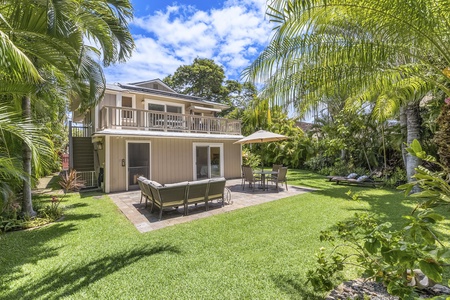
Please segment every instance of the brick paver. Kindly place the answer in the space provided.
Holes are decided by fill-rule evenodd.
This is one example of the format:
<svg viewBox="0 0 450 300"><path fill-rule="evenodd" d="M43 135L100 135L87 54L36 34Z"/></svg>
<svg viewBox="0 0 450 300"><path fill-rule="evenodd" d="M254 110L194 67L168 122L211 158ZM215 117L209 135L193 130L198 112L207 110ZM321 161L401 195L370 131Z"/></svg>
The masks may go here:
<svg viewBox="0 0 450 300"><path fill-rule="evenodd" d="M265 191L258 189L252 190L247 187L243 190L241 184L241 179L235 179L233 180L227 180L227 186L231 192L231 203L227 203L222 207L221 202L217 203L213 203L209 205L209 210L205 211L204 204L190 205L187 217L183 215L183 208L167 210L163 211L163 216L161 221L159 221L159 212L158 208L154 208L153 212L150 212L150 205L145 209L145 201L140 205L140 191L133 191L111 194L108 195L128 219L133 223L137 230L142 233L178 224L187 222L246 207L260 204L308 192L314 190L309 188L288 185L288 191L281 187L278 193L273 186Z"/></svg>

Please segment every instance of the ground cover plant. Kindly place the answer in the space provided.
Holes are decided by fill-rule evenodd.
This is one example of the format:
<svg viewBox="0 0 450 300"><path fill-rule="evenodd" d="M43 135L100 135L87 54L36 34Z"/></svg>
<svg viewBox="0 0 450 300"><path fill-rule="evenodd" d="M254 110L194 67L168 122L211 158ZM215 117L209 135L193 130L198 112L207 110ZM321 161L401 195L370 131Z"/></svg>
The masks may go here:
<svg viewBox="0 0 450 300"><path fill-rule="evenodd" d="M399 186L398 189L405 191L405 196L411 197L416 203L410 214L404 216L404 225L400 228L391 228L391 222L381 222L377 220L377 215L369 212L356 214L354 218L337 224L331 231L322 231L321 240L330 241L334 248L330 253L326 253L323 247L318 255L318 265L317 269L309 271L308 278L317 289L331 290L333 286L332 278L335 273L342 270L347 265L358 266L363 270L364 278L374 279L385 284L389 293L397 296L401 299L415 299L419 297L420 289L428 288L428 281L439 283L443 283L443 275L449 272L449 261L450 253L448 239L450 188L448 181L448 172L442 164L438 163L436 159L425 152L418 141L414 140L407 150L413 155L419 158L431 168L420 166L413 177L416 181ZM415 273L425 274L427 280L419 280ZM343 253L342 249L353 249ZM417 191L411 194L413 190Z"/></svg>
<svg viewBox="0 0 450 300"><path fill-rule="evenodd" d="M137 231L106 195L95 193L69 194L62 204L65 208L65 216L62 221L34 230L9 233L0 236L0 279L0 299L7 299L149 299L323 299L324 293L315 292L307 283L307 271L315 266L315 252L324 245L319 239L320 231L328 229L338 222L351 217L355 212L370 211L378 214L380 219L392 222L394 226L399 226L402 215L409 214L413 203L405 199L401 191L340 186L327 182L323 176L303 171L292 171L288 174L290 183L318 189L317 191L227 213L142 234ZM347 194L349 189L358 194L360 201L353 201ZM343 275L349 279L357 276L354 270L349 270Z"/></svg>

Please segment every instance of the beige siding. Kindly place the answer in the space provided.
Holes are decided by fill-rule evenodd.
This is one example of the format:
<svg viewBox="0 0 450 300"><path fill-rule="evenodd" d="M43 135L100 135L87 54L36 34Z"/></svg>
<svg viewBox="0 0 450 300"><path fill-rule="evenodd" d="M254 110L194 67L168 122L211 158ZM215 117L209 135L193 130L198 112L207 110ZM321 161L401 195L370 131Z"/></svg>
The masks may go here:
<svg viewBox="0 0 450 300"><path fill-rule="evenodd" d="M151 142L150 149L151 154L150 171L150 178L163 184L184 181L193 181L193 143L223 143L224 155L224 174L226 178L235 178L240 177L240 170L241 158L240 145L234 145L232 141L227 141L213 139L209 140L201 139L161 138L142 138L126 137L122 138L116 137L111 137L110 164L110 182L111 192L124 191L126 188L126 167L121 167L122 159L126 159L126 141L140 141Z"/></svg>
<svg viewBox="0 0 450 300"><path fill-rule="evenodd" d="M101 102L99 106L100 110L103 106L116 106L116 95L114 94L105 94L104 98Z"/></svg>
<svg viewBox="0 0 450 300"><path fill-rule="evenodd" d="M110 142L111 142L110 153L110 168L111 170L109 174L111 192L122 191L126 190L126 168L122 166L122 159L126 159L125 154L125 139L116 137L111 137ZM107 170L104 171L107 172Z"/></svg>
<svg viewBox="0 0 450 300"><path fill-rule="evenodd" d="M145 107L145 100L155 100L167 103L171 103L182 104L184 107L185 112L188 109L186 108L190 106L190 103L179 99L174 100L173 98L169 99L167 97L155 95L148 95L136 94L136 108L141 109L147 109L147 107Z"/></svg>
<svg viewBox="0 0 450 300"><path fill-rule="evenodd" d="M238 144L232 144L236 141L224 141L224 162L225 166L224 173L225 178L229 179L230 178L236 178L241 177L241 146Z"/></svg>

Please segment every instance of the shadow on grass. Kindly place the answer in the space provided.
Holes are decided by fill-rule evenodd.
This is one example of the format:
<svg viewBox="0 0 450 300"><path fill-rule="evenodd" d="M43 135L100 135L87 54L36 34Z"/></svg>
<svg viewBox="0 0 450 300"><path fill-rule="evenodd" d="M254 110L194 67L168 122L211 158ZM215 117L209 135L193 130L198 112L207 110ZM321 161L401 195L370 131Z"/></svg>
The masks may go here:
<svg viewBox="0 0 450 300"><path fill-rule="evenodd" d="M63 220L66 221L83 220L87 220L95 218L97 218L101 217L101 214L97 214L99 213L95 214L83 214L69 215L65 216Z"/></svg>
<svg viewBox="0 0 450 300"><path fill-rule="evenodd" d="M316 300L320 300L324 299L323 295L316 293L308 289L308 284L303 282L295 276L280 275L276 275L271 277L272 280L279 289L284 293L290 296L291 299L301 299Z"/></svg>
<svg viewBox="0 0 450 300"><path fill-rule="evenodd" d="M96 199L100 199L104 196L106 195L106 194L98 190L82 190L79 192L79 196L81 199L85 198L92 197Z"/></svg>
<svg viewBox="0 0 450 300"><path fill-rule="evenodd" d="M0 237L0 253L8 253L8 259L4 260L0 257L1 266L0 271L0 291L7 290L8 283L14 280L25 275L17 275L23 273L22 267L27 264L35 264L41 260L56 256L58 255L59 247L51 247L47 246L48 241L59 238L64 235L75 230L76 225L70 224L57 223L37 229L22 231L8 233ZM18 296L16 299L24 299Z"/></svg>
<svg viewBox="0 0 450 300"><path fill-rule="evenodd" d="M48 188L52 190L52 191L56 190L60 190L61 188L60 184L59 183L61 179L60 175L58 174L59 175L54 175L48 183L47 182L46 188Z"/></svg>
<svg viewBox="0 0 450 300"><path fill-rule="evenodd" d="M38 298L49 299L59 299L63 297L72 295L81 289L142 259L152 255L164 252L180 253L178 249L169 245L164 245L151 248L142 248L110 255L93 261L85 265L74 268L70 268L62 267L44 276L38 280L30 282L25 286L19 290L11 291L4 296L9 299L34 299Z"/></svg>

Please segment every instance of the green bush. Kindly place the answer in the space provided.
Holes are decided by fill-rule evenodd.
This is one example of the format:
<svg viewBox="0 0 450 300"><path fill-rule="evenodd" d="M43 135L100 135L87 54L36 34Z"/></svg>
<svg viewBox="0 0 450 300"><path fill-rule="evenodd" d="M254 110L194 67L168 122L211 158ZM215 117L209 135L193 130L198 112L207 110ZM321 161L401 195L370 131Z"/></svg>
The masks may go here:
<svg viewBox="0 0 450 300"><path fill-rule="evenodd" d="M386 174L386 178L385 182L386 186L391 187L396 187L400 185L405 184L407 181L407 176L405 170L397 166L394 170Z"/></svg>
<svg viewBox="0 0 450 300"><path fill-rule="evenodd" d="M309 158L309 159L305 161L304 166L308 169L314 171L319 172L324 169L329 168L333 165L333 160L329 157L318 154L317 156Z"/></svg>
<svg viewBox="0 0 450 300"><path fill-rule="evenodd" d="M261 165L261 161L260 156L255 154L251 152L247 149L244 149L242 150L243 154L243 164L250 167L255 168Z"/></svg>
<svg viewBox="0 0 450 300"><path fill-rule="evenodd" d="M318 267L313 270L308 271L308 280L317 290L331 290L333 281L345 265L357 266L361 267L364 277L383 282L386 286L389 293L398 296L402 299L412 299L417 296L415 286L411 284L412 276L410 276L412 270L419 269L431 280L438 283L442 281L444 272L448 271L450 260L450 252L444 244L445 235L440 232L439 227L444 225L445 217L439 214L439 208L450 203L450 186L446 180L448 173L444 166L437 163L436 159L426 154L422 149L419 143L416 139L407 151L423 160L441 166L442 170L434 171L421 167L417 168L414 177L416 181L397 187L405 191L405 195L409 195L413 188L419 187L421 192L410 195L417 200L417 205L410 215L403 216L406 224L399 229L393 229L391 222L381 222L375 214L360 213L350 220L336 224L334 229L322 232L320 239L331 243L333 248L328 256L322 248L317 256Z"/></svg>

